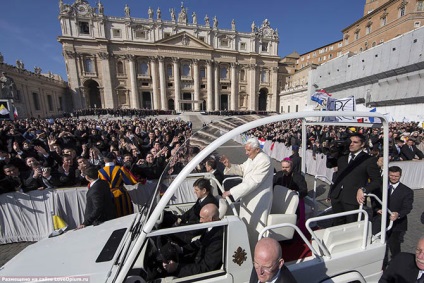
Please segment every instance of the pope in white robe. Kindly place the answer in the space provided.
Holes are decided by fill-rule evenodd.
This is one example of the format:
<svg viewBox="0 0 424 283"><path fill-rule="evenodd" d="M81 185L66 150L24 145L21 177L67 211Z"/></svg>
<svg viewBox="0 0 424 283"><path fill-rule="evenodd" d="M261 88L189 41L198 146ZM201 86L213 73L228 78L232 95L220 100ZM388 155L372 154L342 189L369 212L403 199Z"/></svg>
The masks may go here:
<svg viewBox="0 0 424 283"><path fill-rule="evenodd" d="M224 175L238 175L243 177L242 183L235 186L228 191L223 193L223 197L233 196L234 200L241 199L239 216L246 224L249 235L249 240L252 252L258 239L259 233L267 224L267 219L271 208L272 202L273 168L270 157L261 150L257 139L251 138L246 142L245 146L246 154L249 158L242 164L231 164L226 156L222 156L220 161L225 165Z"/></svg>

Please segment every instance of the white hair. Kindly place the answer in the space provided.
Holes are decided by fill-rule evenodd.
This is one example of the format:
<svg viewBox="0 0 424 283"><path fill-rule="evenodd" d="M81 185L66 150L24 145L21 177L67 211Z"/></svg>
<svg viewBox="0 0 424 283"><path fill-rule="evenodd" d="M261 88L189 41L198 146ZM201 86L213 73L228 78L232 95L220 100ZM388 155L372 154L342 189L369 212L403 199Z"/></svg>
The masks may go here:
<svg viewBox="0 0 424 283"><path fill-rule="evenodd" d="M260 146L259 141L255 138L250 138L246 141L245 145L249 144L250 145L252 149L259 148L260 148Z"/></svg>

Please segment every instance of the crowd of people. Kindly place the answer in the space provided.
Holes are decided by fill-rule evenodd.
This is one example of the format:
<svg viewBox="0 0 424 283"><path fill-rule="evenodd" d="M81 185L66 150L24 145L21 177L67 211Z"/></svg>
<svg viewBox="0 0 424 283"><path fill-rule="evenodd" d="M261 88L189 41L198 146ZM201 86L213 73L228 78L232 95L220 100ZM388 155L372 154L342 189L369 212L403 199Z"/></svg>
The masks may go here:
<svg viewBox="0 0 424 283"><path fill-rule="evenodd" d="M365 147L368 152L382 152L383 144L383 139L382 130L378 128L360 127L328 126L310 125L307 128L307 148L313 151L313 155L321 153L328 155L337 152L348 153L349 139L350 135L356 133L365 135ZM416 122L391 122L389 125L389 152L391 161L415 160L424 158L424 130L420 124ZM250 130L247 135L284 144L288 147L293 146L301 146L302 134L301 121L294 118L293 120L271 124Z"/></svg>
<svg viewBox="0 0 424 283"><path fill-rule="evenodd" d="M177 119L173 120L154 118L146 118L103 120L91 119L62 118L58 119L29 119L13 121L2 121L0 128L0 193L19 191L26 192L39 189L78 186L87 184L86 180L81 177L82 170L88 166L95 166L99 169L104 167L106 163L105 159L109 153L113 153L116 165L120 165L132 173L138 182L148 179L157 179L162 172L168 160L192 133L191 123Z"/></svg>

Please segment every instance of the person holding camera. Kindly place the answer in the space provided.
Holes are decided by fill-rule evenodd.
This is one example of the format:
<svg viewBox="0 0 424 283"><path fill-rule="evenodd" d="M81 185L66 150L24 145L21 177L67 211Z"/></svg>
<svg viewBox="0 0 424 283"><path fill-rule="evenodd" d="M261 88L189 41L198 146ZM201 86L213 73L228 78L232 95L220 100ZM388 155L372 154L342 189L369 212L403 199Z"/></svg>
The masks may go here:
<svg viewBox="0 0 424 283"><path fill-rule="evenodd" d="M349 154L341 156L337 160L337 170L333 177L333 183L330 188L329 195L334 213L349 211L358 209L360 204L363 204L365 200L364 193L369 193L380 188L381 180L380 170L377 164L377 158L370 155L364 151L366 140L364 135L358 133L354 133L350 135ZM337 225L357 221L357 214L342 217L338 217L334 219L333 225Z"/></svg>
<svg viewBox="0 0 424 283"><path fill-rule="evenodd" d="M26 188L26 192L28 191L35 190L54 189L60 186L60 181L58 177L51 174L51 167L44 167L37 162L32 165L32 171L27 179L25 179L24 184Z"/></svg>

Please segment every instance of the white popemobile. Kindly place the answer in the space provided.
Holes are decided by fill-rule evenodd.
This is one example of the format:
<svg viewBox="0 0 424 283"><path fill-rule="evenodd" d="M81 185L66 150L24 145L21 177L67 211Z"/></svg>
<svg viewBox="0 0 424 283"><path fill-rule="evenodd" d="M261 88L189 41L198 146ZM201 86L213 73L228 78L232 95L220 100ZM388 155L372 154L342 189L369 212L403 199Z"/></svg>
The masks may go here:
<svg viewBox="0 0 424 283"><path fill-rule="evenodd" d="M146 205L139 207L138 213L109 221L97 226L90 226L80 230L69 231L57 237L47 238L29 246L7 263L0 270L0 282L11 282L13 278L38 282L76 281L81 282L248 282L252 269L252 252L249 246L249 237L245 224L237 215L237 204L220 200L221 221L159 229L165 210L180 214L193 204L180 202L190 199L194 202L194 197L180 197L184 194L192 195L192 182L201 176L212 179L215 188L223 190L210 173L194 173L197 167L212 155L220 155L221 148L234 143L234 139L251 129L267 124L294 119L302 119L302 137L306 137L306 126L311 124L371 127L380 127L384 132L383 200L382 204L383 212L387 213L388 124L384 116L378 113L364 112L300 112L262 118L258 116L242 116L230 117L210 124L193 135L175 154L164 171L155 190ZM361 209L350 212L312 217L307 220L306 225L313 239L309 240L295 225L296 196L290 191L283 188L274 189L274 201L268 220L268 225L258 237L269 236L281 240L292 238L294 232L299 234L311 251L312 255L285 263L298 282L378 282L382 273L381 269L385 251L385 233L375 236L371 235L371 224L365 211ZM201 229L217 226L223 226L223 264L219 269L182 278L169 277L152 279L149 273L155 261L157 252L167 235L190 230ZM311 227L319 220L326 220L348 214L358 214L358 222L313 231ZM336 117L374 117L378 123L333 123L320 122L322 117ZM387 218L383 217L380 229L385 230ZM275 200L286 200L289 195L294 200L287 203ZM303 139L303 150L307 140Z"/></svg>

